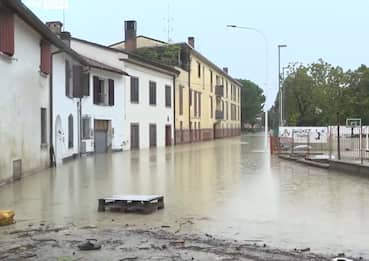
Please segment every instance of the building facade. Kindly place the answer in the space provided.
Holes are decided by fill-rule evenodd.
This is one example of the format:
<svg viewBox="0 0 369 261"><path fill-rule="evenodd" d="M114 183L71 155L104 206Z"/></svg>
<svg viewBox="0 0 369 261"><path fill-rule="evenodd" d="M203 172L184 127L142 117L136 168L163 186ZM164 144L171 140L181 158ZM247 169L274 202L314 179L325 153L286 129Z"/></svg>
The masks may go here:
<svg viewBox="0 0 369 261"><path fill-rule="evenodd" d="M51 94L52 54L56 52L64 52L71 53L67 46L48 29L28 8L19 1L0 0L0 70L2 77L0 88L3 94L0 99L0 112L1 116L0 127L0 184L12 181L26 175L48 167L50 162L50 152L52 137L51 124L52 120L51 105Z"/></svg>
<svg viewBox="0 0 369 261"><path fill-rule="evenodd" d="M144 36L136 37L135 33L126 33L126 39L110 46L119 50L128 50L149 59L172 66L180 72L176 80L175 89L175 143L177 144L208 140L225 137L239 135L241 127L241 83L231 77L228 72L228 68L221 69L200 53L195 48L195 39L190 36L187 43L170 44ZM133 24L132 28L137 28L136 21L127 21L126 24Z"/></svg>
<svg viewBox="0 0 369 261"><path fill-rule="evenodd" d="M72 49L84 56L97 61L120 69L126 72L130 76L125 78L121 84L122 98L123 106L121 110L117 110L122 120L123 135L122 136L122 150L169 146L174 143L174 93L173 88L176 76L178 72L170 67L149 62L131 53L124 52L94 43L72 37L71 44Z"/></svg>

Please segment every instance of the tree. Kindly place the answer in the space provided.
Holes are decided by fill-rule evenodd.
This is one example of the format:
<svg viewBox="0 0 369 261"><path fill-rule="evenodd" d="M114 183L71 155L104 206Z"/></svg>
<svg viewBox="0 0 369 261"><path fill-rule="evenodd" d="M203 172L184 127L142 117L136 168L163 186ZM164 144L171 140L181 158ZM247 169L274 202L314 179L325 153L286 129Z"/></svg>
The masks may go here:
<svg viewBox="0 0 369 261"><path fill-rule="evenodd" d="M289 126L323 126L336 124L336 113L340 112L342 118L361 118L364 124L369 124L369 68L364 65L353 71L345 71L339 66L335 67L321 59L318 62L307 65L289 65L289 76L284 80L282 85L284 98L284 118ZM277 117L278 100L276 99L275 103L270 112L271 117Z"/></svg>
<svg viewBox="0 0 369 261"><path fill-rule="evenodd" d="M263 111L265 100L265 96L263 95L263 91L258 85L251 81L247 80L239 80L243 86L241 89L241 118L242 126L247 123L252 124L250 125L255 125L257 121L256 119L258 114L259 114Z"/></svg>

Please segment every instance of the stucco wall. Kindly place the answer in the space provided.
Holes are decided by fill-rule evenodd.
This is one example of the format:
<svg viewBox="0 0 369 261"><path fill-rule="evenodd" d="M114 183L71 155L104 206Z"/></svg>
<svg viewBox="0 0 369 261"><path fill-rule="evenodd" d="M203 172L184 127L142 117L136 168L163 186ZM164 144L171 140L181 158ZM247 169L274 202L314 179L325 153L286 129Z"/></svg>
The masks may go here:
<svg viewBox="0 0 369 261"><path fill-rule="evenodd" d="M0 63L1 81L0 88L2 94L0 100L0 183L12 178L12 161L16 159L22 159L22 171L26 173L48 167L49 157L48 144L41 149L41 107L47 108L47 130L49 130L49 77L41 76L39 71L40 61L40 35L27 25L20 19L16 16L15 21L15 52L14 56L11 60L3 56L0 56ZM49 139L49 133L47 133L47 139Z"/></svg>
<svg viewBox="0 0 369 261"><path fill-rule="evenodd" d="M123 104L124 100L123 96L125 85L125 79L126 77L119 74L111 73L106 71L95 69L90 69L90 96L82 98L82 117L86 117L86 116L91 118L91 129L94 129L94 120L107 120L111 122L111 127L113 130L112 136L107 137L111 140L112 150L121 150L125 149L123 145L127 143L124 130L123 129L123 122L124 108ZM114 106L109 106L95 105L93 102L93 76L97 76L102 79L114 79ZM93 138L82 141L86 143L87 152L94 152L94 142Z"/></svg>
<svg viewBox="0 0 369 261"><path fill-rule="evenodd" d="M70 98L66 96L65 85L65 62L67 58L71 65L77 64L74 60L64 53L60 53L53 56L53 108L53 141L54 149L57 160L57 164L60 163L60 159L68 158L78 153L79 144L78 139L79 130L78 113L78 99L74 98ZM74 136L73 148L68 148L68 134L69 136L68 119L69 115L73 115L73 138ZM58 116L60 117L62 129L62 133L56 134L57 130L56 125L56 121ZM61 144L61 148L57 147Z"/></svg>
<svg viewBox="0 0 369 261"><path fill-rule="evenodd" d="M126 70L128 74L139 78L139 104L131 103L130 98L130 80L127 86L125 96L126 107L125 122L124 129L128 131L128 138L130 141L130 123L139 123L140 139L140 148L149 148L149 124L157 124L157 146L160 147L165 146L165 125L171 125L172 139L172 144L174 137L174 123L173 119L174 115L173 94L173 77L139 66L128 63L126 63ZM149 105L149 81L153 81L156 82L157 105ZM165 85L171 86L171 108L165 106Z"/></svg>

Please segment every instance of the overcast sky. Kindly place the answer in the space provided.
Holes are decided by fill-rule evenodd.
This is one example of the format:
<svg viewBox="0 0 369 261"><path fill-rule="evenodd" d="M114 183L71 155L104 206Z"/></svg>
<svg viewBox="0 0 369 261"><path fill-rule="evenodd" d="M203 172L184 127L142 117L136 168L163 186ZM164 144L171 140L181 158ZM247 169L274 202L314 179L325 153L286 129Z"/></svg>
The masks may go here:
<svg viewBox="0 0 369 261"><path fill-rule="evenodd" d="M196 48L220 67L229 67L230 73L233 77L252 80L265 90L268 108L273 104L278 86L278 44L288 44L281 52L281 67L293 62L311 63L321 58L334 65L338 65L346 69L354 69L363 64L367 64L369 60L369 15L369 0L279 0L229 0L225 1L191 0L107 0L103 1L91 0L69 0L69 5L65 13L66 30L71 32L73 36L104 44L110 44L124 39L123 28L124 20L132 19L138 21L138 34L164 40L168 40L168 17L170 22L170 37L173 42L181 42L193 35L196 39ZM63 20L63 11L44 9L40 3L45 0L22 0L44 21ZM268 41L267 53L264 40L257 32L225 28L227 24L234 24L256 28L264 33ZM268 55L268 66L266 66L266 52ZM168 6L170 6L170 12L168 16Z"/></svg>

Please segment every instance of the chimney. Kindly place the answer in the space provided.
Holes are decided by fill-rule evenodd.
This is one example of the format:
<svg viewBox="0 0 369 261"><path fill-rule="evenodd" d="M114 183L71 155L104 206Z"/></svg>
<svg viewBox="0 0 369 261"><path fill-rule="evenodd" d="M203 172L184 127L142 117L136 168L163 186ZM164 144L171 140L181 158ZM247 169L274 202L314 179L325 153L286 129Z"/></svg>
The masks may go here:
<svg viewBox="0 0 369 261"><path fill-rule="evenodd" d="M62 31L63 24L59 21L49 21L51 22L46 22L47 27L54 33L56 34L60 34Z"/></svg>
<svg viewBox="0 0 369 261"><path fill-rule="evenodd" d="M227 75L229 71L228 68L228 67L223 67L223 70Z"/></svg>
<svg viewBox="0 0 369 261"><path fill-rule="evenodd" d="M195 38L193 37L188 37L188 43L194 50L195 48Z"/></svg>
<svg viewBox="0 0 369 261"><path fill-rule="evenodd" d="M70 47L71 33L66 31L64 31L60 33L59 36L62 41L69 47Z"/></svg>
<svg viewBox="0 0 369 261"><path fill-rule="evenodd" d="M125 49L129 50L130 51L135 50L137 47L137 39L136 41L137 33L137 22L134 20L128 20L130 21L125 21Z"/></svg>

